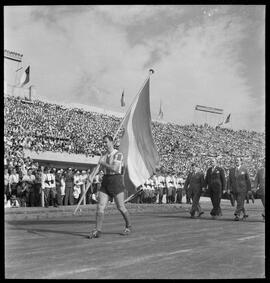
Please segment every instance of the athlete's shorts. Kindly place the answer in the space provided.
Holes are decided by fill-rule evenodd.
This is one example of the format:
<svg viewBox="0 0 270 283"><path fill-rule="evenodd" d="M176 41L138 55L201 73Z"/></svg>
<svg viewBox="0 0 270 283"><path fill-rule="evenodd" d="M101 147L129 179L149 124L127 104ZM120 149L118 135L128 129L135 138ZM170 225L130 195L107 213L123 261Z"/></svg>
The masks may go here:
<svg viewBox="0 0 270 283"><path fill-rule="evenodd" d="M113 197L122 192L124 192L124 186L123 179L123 175L104 175L103 178L101 185L100 191L110 196L111 197Z"/></svg>

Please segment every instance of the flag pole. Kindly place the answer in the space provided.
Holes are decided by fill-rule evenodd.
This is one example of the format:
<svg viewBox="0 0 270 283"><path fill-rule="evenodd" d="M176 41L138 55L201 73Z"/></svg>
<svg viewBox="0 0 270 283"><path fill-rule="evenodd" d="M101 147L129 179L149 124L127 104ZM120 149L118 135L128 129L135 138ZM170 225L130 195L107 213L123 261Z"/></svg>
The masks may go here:
<svg viewBox="0 0 270 283"><path fill-rule="evenodd" d="M121 122L115 134L114 135L113 140L115 140L118 134L122 127L127 116L130 111L133 104L143 88L150 77L150 75L154 73L154 70L150 68L149 73L145 81L137 94L133 100L129 108ZM77 205L73 213L73 215L75 215L80 205L88 190L92 183L94 178L97 174L99 170L100 166L100 164L98 164L90 175L89 180L89 184L87 188L86 188ZM99 162L102 157L102 154L99 160Z"/></svg>

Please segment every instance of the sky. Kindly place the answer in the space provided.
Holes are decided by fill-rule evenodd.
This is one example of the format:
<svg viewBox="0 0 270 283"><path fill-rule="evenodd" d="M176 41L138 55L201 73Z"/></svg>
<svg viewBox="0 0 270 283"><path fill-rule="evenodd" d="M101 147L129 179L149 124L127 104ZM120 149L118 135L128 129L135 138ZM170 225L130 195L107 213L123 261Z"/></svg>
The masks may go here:
<svg viewBox="0 0 270 283"><path fill-rule="evenodd" d="M6 59L4 64L5 80L9 86L17 83L26 67L30 64L30 81L25 87L33 86L33 98L38 98L61 104L94 106L113 111L124 113L142 86L149 73L151 67L155 72L150 78L150 103L152 119L157 119L160 103L164 114L163 121L183 125L202 122L217 123L231 113L231 123L224 125L235 130L243 129L261 132L265 130L265 5L105 5L74 5L53 6L4 6L4 48L23 54L22 65ZM223 115L206 114L195 110L196 104L223 109ZM120 107L120 100L123 89L126 103L126 108Z"/></svg>

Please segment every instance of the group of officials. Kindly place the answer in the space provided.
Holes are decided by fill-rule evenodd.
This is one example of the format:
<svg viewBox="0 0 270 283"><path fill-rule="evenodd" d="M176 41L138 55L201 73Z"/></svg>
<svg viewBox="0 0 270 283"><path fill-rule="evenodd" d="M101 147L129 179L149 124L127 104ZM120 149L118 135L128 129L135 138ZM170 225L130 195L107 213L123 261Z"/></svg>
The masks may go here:
<svg viewBox="0 0 270 283"><path fill-rule="evenodd" d="M194 218L196 211L199 217L203 214L199 201L203 192L207 191L210 197L213 208L210 213L214 219L222 215L222 212L220 204L222 196L226 193L231 195L236 202L236 208L234 212L234 220L239 221L242 213L244 220L249 216L244 206L246 198L252 195L252 188L249 174L246 168L242 163L242 159L238 156L235 160L235 166L229 169L229 173L227 179L225 177L225 173L223 168L217 165L216 157L211 159L211 165L207 170L205 178L203 173L196 164L192 164L192 169L187 178L185 184L185 188L188 187L192 200L192 206L190 212L192 218ZM265 209L265 169L263 165L258 170L255 179L254 186L254 190L256 190L256 194L261 200ZM262 214L263 220L265 217L265 211Z"/></svg>
<svg viewBox="0 0 270 283"><path fill-rule="evenodd" d="M182 197L186 194L186 203L192 204L190 212L191 217L194 218L196 213L199 217L204 213L201 208L199 201L201 196L209 196L213 207L210 213L213 218L216 218L222 215L220 204L222 197L226 197L231 200L232 205L237 204L234 214L234 220L238 221L242 213L245 220L248 216L244 206L246 200L248 202L251 197L254 201L254 194L256 189L256 195L261 199L264 207L265 202L264 185L264 167L259 168L254 183L254 191L252 188L249 173L239 157L235 158L235 166L229 170L228 178L225 177L225 173L223 168L217 165L217 159L213 157L210 161L210 166L206 172L205 176L198 165L194 163L191 164L191 169L185 181L178 175L161 174L159 172L149 179L141 186L142 192L138 198L138 202L143 203L182 203ZM163 199L165 195L167 199ZM263 212L262 216L265 217Z"/></svg>

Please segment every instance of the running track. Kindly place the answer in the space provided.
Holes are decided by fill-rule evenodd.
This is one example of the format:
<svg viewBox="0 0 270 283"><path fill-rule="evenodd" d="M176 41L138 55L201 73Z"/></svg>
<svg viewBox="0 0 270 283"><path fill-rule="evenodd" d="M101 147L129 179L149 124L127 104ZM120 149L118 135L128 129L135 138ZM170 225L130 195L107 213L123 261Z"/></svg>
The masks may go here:
<svg viewBox="0 0 270 283"><path fill-rule="evenodd" d="M160 279L207 279L252 278L265 278L265 224L261 218L262 206L257 199L254 204L247 204L249 218L245 221L236 222L232 221L234 208L230 206L228 201L222 201L223 217L217 220L212 220L209 214L211 206L209 202L201 202L205 212L201 219L190 219L188 212L189 205L179 205L174 209L166 209L167 204L141 205L149 208L145 211L131 212L131 217L134 230L130 236L124 236L119 235L123 228L123 221L121 215L116 210L114 214L109 211L105 216L104 231L100 239L87 239L87 235L94 224L94 212L88 215L57 215L50 219L45 218L37 219L16 219L8 218L5 222L5 278L28 279ZM129 203L127 207L133 207Z"/></svg>

